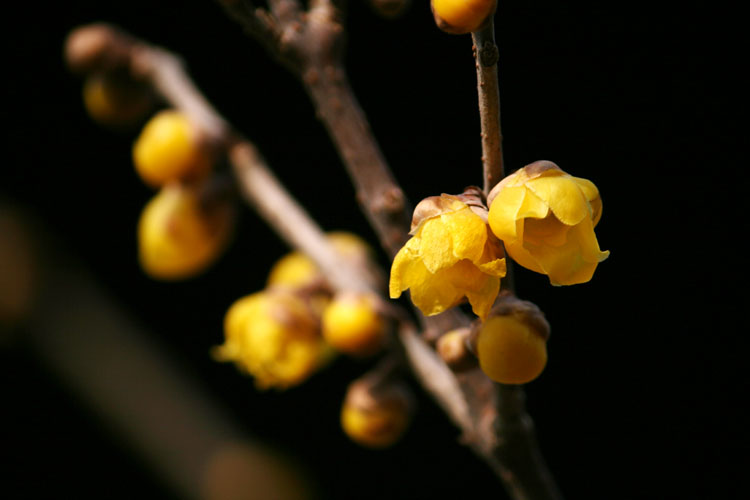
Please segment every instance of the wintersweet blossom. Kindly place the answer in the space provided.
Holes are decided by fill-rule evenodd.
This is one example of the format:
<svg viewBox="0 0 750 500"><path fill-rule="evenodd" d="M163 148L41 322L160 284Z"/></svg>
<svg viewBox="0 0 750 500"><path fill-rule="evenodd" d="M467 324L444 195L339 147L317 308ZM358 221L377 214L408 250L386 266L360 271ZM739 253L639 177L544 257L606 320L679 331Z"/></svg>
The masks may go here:
<svg viewBox="0 0 750 500"><path fill-rule="evenodd" d="M500 289L500 279L506 275L506 264L501 243L491 233L484 218L480 214L486 215L486 209L473 201L478 198L464 195L455 196L443 194L425 199L416 207L412 224L412 237L397 254L392 265L390 281L390 298L398 298L404 290L410 289L412 302L426 315L435 315L455 306L466 297L471 305L474 313L483 318L487 315Z"/></svg>
<svg viewBox="0 0 750 500"><path fill-rule="evenodd" d="M283 389L303 382L325 361L329 349L320 336L318 322L307 305L300 298L285 290L258 292L242 298L229 308L224 321L225 343L214 350L214 356L221 361L232 361L243 371L253 376L258 387L262 389L274 387Z"/></svg>
<svg viewBox="0 0 750 500"><path fill-rule="evenodd" d="M546 274L553 285L568 285L589 282L598 264L609 256L609 251L601 251L594 230L602 214L602 202L597 187L588 180L571 176L550 161L538 161L522 168L505 178L493 189L488 198L490 207L488 221L493 233L502 240L509 256L519 264L533 271Z"/></svg>

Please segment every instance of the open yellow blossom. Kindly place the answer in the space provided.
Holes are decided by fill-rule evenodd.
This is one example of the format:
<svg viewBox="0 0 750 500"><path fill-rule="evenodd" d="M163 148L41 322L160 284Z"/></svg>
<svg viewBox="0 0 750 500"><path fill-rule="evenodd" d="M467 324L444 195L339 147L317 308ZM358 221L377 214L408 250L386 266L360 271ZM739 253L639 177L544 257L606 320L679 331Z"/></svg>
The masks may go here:
<svg viewBox="0 0 750 500"><path fill-rule="evenodd" d="M255 377L256 385L262 389L273 387L283 389L303 382L327 360L329 347L325 345L320 335L317 320L302 299L287 291L260 292L241 298L230 307L224 321L225 343L214 350L213 354L219 361L232 361L242 370Z"/></svg>
<svg viewBox="0 0 750 500"><path fill-rule="evenodd" d="M504 242L508 255L521 265L533 271L548 275L552 285L568 285L589 282L598 264L609 256L609 251L601 251L594 230L602 214L602 203L597 187L588 180L571 176L560 169L556 164L546 161L538 161L522 168L505 178L493 189L488 198L490 205L488 220L493 233Z"/></svg>
<svg viewBox="0 0 750 500"><path fill-rule="evenodd" d="M500 279L506 275L506 264L501 244L490 231L485 220L477 213L482 213L483 208L469 205L468 197L445 195L426 198L416 207L412 224L412 237L397 254L392 265L390 281L390 298L398 298L404 290L410 289L412 302L426 315L435 315L455 306L466 296L475 314L482 318L486 317L500 289Z"/></svg>

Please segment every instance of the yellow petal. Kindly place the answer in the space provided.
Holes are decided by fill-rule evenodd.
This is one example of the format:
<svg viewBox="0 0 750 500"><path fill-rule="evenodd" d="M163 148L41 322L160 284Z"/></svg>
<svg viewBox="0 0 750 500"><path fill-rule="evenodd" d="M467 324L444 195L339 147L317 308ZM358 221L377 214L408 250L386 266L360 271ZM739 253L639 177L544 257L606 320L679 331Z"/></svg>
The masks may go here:
<svg viewBox="0 0 750 500"><path fill-rule="evenodd" d="M568 241L561 247L541 246L530 251L549 277L552 285L569 285L587 282L591 279L598 263L608 256L610 252L601 252L593 230L592 220L586 218L578 225L572 228L568 235Z"/></svg>
<svg viewBox="0 0 750 500"><path fill-rule="evenodd" d="M421 239L421 243L419 249L419 254L424 264L430 272L436 272L441 269L452 265L459 259L453 254L452 235L443 220L443 216L439 216L425 221L418 235Z"/></svg>
<svg viewBox="0 0 750 500"><path fill-rule="evenodd" d="M485 243L487 239L487 234L486 223L467 206L458 211L440 216L443 222L446 230L452 238L453 255L458 259L467 259L473 261L480 259L484 251Z"/></svg>
<svg viewBox="0 0 750 500"><path fill-rule="evenodd" d="M581 188L592 209L592 216L594 227L595 227L601 218L602 210L602 201L597 187L589 180L572 176L573 181Z"/></svg>
<svg viewBox="0 0 750 500"><path fill-rule="evenodd" d="M413 272L414 275L420 274L419 265L422 269L420 278L411 287L411 298L413 303L427 316L438 314L458 304L463 299L463 293L454 286L451 279L454 273L454 267L445 268L435 273L430 273L424 265L420 262L415 262L413 266L415 268Z"/></svg>
<svg viewBox="0 0 750 500"><path fill-rule="evenodd" d="M483 284L482 288L476 292L467 292L466 295L474 313L483 320L486 319L495 301L500 289L500 278L484 275Z"/></svg>
<svg viewBox="0 0 750 500"><path fill-rule="evenodd" d="M506 242L505 249L509 256L517 263L523 267L532 271L544 274L544 271L533 255L525 248L523 242L519 240L510 243ZM519 221L519 225L523 225L523 221Z"/></svg>
<svg viewBox="0 0 750 500"><path fill-rule="evenodd" d="M473 262L481 271L492 276L499 277L504 277L507 273L505 255L500 241L495 238L491 233L487 239L483 253L480 259Z"/></svg>
<svg viewBox="0 0 750 500"><path fill-rule="evenodd" d="M525 186L546 203L558 219L565 224L572 226L577 224L586 217L590 217L590 207L582 191L569 175L545 176L530 180Z"/></svg>
<svg viewBox="0 0 750 500"><path fill-rule="evenodd" d="M410 287L410 280L412 281L417 277L412 275L413 271L412 268L414 263L417 259L417 254L413 251L412 245L414 238L411 238L404 247L401 248L395 257L392 265L389 286L389 292L390 298L394 299L400 297L401 293Z"/></svg>
<svg viewBox="0 0 750 500"><path fill-rule="evenodd" d="M557 247L564 245L567 240L567 235L568 231L571 227L564 224L557 219L553 214L549 214L547 217L539 219L535 218L529 218L524 221L524 242L531 243L537 245L547 245Z"/></svg>
<svg viewBox="0 0 750 500"><path fill-rule="evenodd" d="M512 241L519 237L517 233L516 216L523 203L526 190L522 185L502 188L497 194L491 204L488 215L488 220L491 230L497 237L505 242Z"/></svg>

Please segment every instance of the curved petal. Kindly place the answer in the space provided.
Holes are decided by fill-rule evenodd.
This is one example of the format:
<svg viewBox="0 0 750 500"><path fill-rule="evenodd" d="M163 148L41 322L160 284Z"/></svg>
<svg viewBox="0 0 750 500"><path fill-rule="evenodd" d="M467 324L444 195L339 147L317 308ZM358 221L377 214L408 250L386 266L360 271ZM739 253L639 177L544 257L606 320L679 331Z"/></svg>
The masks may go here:
<svg viewBox="0 0 750 500"><path fill-rule="evenodd" d="M523 186L513 186L499 190L491 204L488 215L488 220L491 230L497 237L505 242L512 241L518 238L516 221L517 215L523 203L526 191Z"/></svg>
<svg viewBox="0 0 750 500"><path fill-rule="evenodd" d="M434 274L429 272L426 267L419 262L415 262L414 267L421 265L424 271L421 279L411 287L411 300L425 315L429 316L438 314L458 304L462 299L464 294L454 286L451 279L453 276L453 267L443 269Z"/></svg>
<svg viewBox="0 0 750 500"><path fill-rule="evenodd" d="M472 311L483 320L485 321L495 301L500 289L500 278L485 275L482 282L482 286L477 292L468 291L466 294L468 300L472 307Z"/></svg>
<svg viewBox="0 0 750 500"><path fill-rule="evenodd" d="M525 220L524 227L524 240L535 245L547 245L557 247L564 245L567 240L567 234L571 227L564 224L557 219L554 214L550 214L544 218L529 218Z"/></svg>
<svg viewBox="0 0 750 500"><path fill-rule="evenodd" d="M452 265L459 260L454 254L452 240L453 242L453 235L444 222L444 217L451 217L455 214L453 214L432 218L424 222L422 228L418 234L421 240L419 248L419 254L424 264L430 272L434 273L441 269Z"/></svg>
<svg viewBox="0 0 750 500"><path fill-rule="evenodd" d="M453 255L458 259L467 259L473 261L480 259L483 253L487 237L486 223L468 207L455 212L441 216L446 229L452 238Z"/></svg>
<svg viewBox="0 0 750 500"><path fill-rule="evenodd" d="M582 191L569 175L564 176L540 177L527 182L525 186L529 189L548 205L557 218L566 225L574 226L586 217L590 217L590 206Z"/></svg>
<svg viewBox="0 0 750 500"><path fill-rule="evenodd" d="M392 299L398 298L404 290L408 289L414 281L422 278L421 269L424 265L420 268L415 266L418 257L412 248L415 238L411 238L407 243L396 255L392 264L389 285L389 294Z"/></svg>
<svg viewBox="0 0 750 500"><path fill-rule="evenodd" d="M473 262L484 273L500 278L505 276L507 272L507 266L503 249L500 241L495 238L491 233L487 239L483 253L479 260Z"/></svg>
<svg viewBox="0 0 750 500"><path fill-rule="evenodd" d="M610 252L602 252L599 248L593 229L593 222L587 218L570 230L567 242L561 247L541 246L530 251L542 267L553 285L569 285L587 282L591 279L598 263L607 258Z"/></svg>
<svg viewBox="0 0 750 500"><path fill-rule="evenodd" d="M592 182L587 179L570 176L573 180L582 190L592 209L592 216L594 227L596 226L601 217L602 209L602 200L598 188Z"/></svg>

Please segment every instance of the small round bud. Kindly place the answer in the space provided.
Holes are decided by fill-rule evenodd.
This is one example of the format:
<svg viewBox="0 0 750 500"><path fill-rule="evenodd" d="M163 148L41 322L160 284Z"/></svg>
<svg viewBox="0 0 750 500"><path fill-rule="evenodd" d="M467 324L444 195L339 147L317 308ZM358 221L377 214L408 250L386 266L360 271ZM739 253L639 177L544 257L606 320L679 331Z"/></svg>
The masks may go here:
<svg viewBox="0 0 750 500"><path fill-rule="evenodd" d="M514 297L507 296L502 299L482 326L476 339L476 350L481 368L487 376L497 382L507 384L522 384L532 381L540 375L546 365L547 359L546 341L549 335L549 326L541 312L536 306L528 302L519 300Z"/></svg>
<svg viewBox="0 0 750 500"><path fill-rule="evenodd" d="M214 356L221 361L232 361L243 371L255 377L256 385L262 389L273 387L281 389L296 385L304 381L330 358L330 349L325 344L319 334L318 318L310 307L300 298L288 290L278 289L271 291L259 292L239 299L229 309L224 320L225 343L214 350Z"/></svg>
<svg viewBox="0 0 750 500"><path fill-rule="evenodd" d="M203 203L198 190L177 184L171 184L164 187L145 207L141 215L138 226L139 260L144 271L152 277L157 279L168 280L189 278L202 272L216 260L226 246L230 236L233 218L232 209L228 200L215 200L212 204Z"/></svg>
<svg viewBox="0 0 750 500"><path fill-rule="evenodd" d="M93 120L104 125L130 125L140 120L149 112L153 104L152 96L147 87L144 85L108 74L96 74L88 77L85 81L83 89L83 97L85 109Z"/></svg>
<svg viewBox="0 0 750 500"><path fill-rule="evenodd" d="M477 363L476 357L470 351L468 347L469 338L471 335L471 329L467 327L463 327L447 332L438 338L436 345L436 350L445 363L455 372L460 372L476 367Z"/></svg>
<svg viewBox="0 0 750 500"><path fill-rule="evenodd" d="M384 321L377 311L375 297L368 294L354 293L342 293L335 296L325 308L322 315L322 333L325 340L334 348L345 353L355 355L368 355L373 354L383 345L386 333Z"/></svg>
<svg viewBox="0 0 750 500"><path fill-rule="evenodd" d="M166 110L157 114L147 123L134 145L133 158L136 171L146 184L157 187L171 181L177 180L201 178L208 173L212 165L211 156L206 143L202 138L200 132L183 113L173 110Z"/></svg>
<svg viewBox="0 0 750 500"><path fill-rule="evenodd" d="M431 5L436 24L442 30L448 33L455 34L464 34L476 31L483 27L488 20L495 12L497 5L497 0L431 0Z"/></svg>
<svg viewBox="0 0 750 500"><path fill-rule="evenodd" d="M348 437L360 445L372 448L386 448L396 443L406 430L410 421L413 405L411 395L403 384L389 383L373 387L367 378L350 383L341 413L341 425Z"/></svg>

